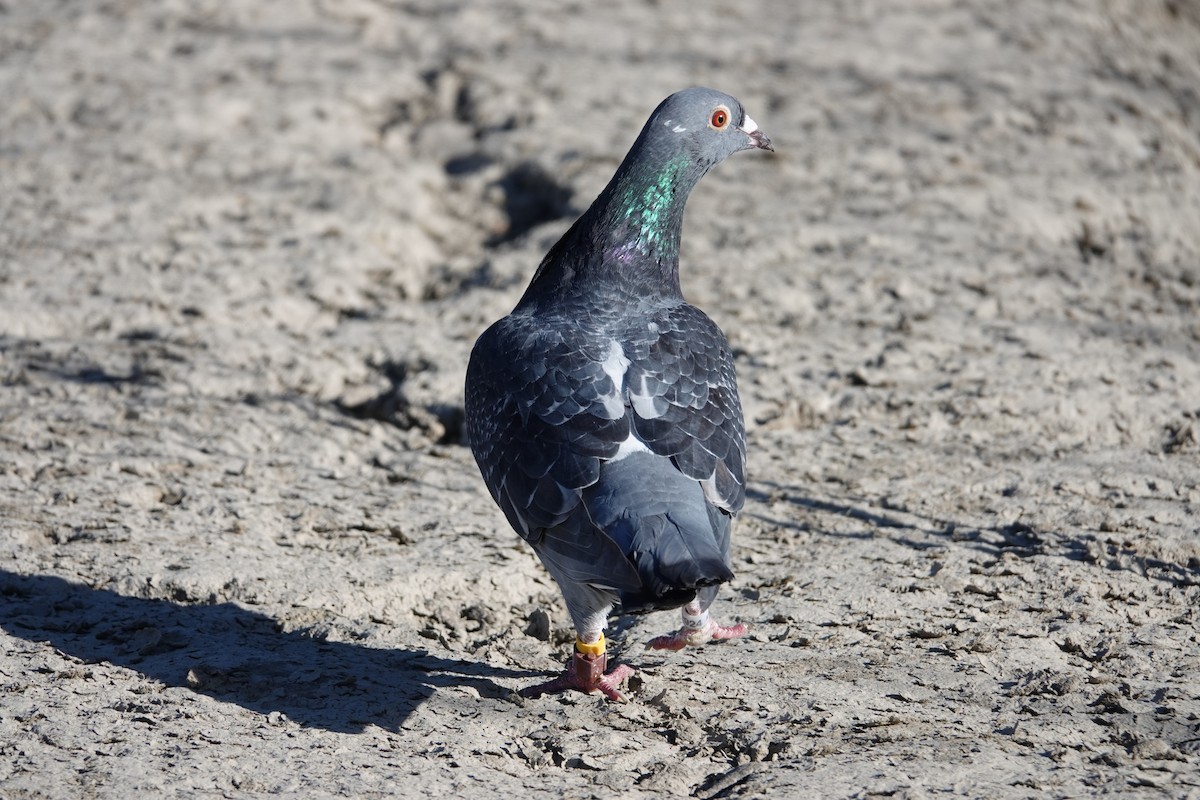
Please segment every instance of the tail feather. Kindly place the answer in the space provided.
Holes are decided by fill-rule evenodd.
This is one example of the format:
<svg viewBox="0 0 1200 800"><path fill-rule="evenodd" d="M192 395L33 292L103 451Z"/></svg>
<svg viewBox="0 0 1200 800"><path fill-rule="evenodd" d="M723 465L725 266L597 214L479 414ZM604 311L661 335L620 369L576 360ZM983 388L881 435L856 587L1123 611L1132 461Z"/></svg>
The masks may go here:
<svg viewBox="0 0 1200 800"><path fill-rule="evenodd" d="M696 589L728 581L734 576L729 566L729 540L731 521L729 515L708 503L700 483L680 473L668 459L648 453L636 453L619 460L602 464L600 481L583 494L592 521L606 532L633 564L642 582L637 590L623 589L620 594L622 610L630 613L684 605L694 597Z"/></svg>

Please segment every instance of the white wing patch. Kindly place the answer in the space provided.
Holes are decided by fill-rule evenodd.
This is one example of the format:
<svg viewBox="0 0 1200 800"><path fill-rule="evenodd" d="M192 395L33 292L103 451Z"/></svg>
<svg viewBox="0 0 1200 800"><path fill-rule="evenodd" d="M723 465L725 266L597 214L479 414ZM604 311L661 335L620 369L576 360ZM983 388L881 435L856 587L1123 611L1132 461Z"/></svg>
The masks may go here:
<svg viewBox="0 0 1200 800"><path fill-rule="evenodd" d="M617 451L608 461L618 461L634 453L643 452L651 452L644 443L631 433L620 445Z"/></svg>
<svg viewBox="0 0 1200 800"><path fill-rule="evenodd" d="M713 505L720 508L728 508L726 500L719 495L716 488L716 471L715 467L713 473L701 481L701 487L708 501Z"/></svg>
<svg viewBox="0 0 1200 800"><path fill-rule="evenodd" d="M668 402L660 396L656 396L649 392L645 384L645 377L643 376L639 387L629 386L630 402L636 414L643 419L655 419L667 412Z"/></svg>
<svg viewBox="0 0 1200 800"><path fill-rule="evenodd" d="M629 370L629 360L619 343L614 339L608 345L608 353L599 365L612 382L613 392L604 398L605 409L612 420L625 415L625 375ZM637 412L645 419L661 415L666 409L655 409L655 401L661 402L661 398L649 397L646 388L646 379L642 378L642 393L629 396L635 408L640 408L648 413ZM651 452L645 443L631 432L607 461L618 461L637 452Z"/></svg>
<svg viewBox="0 0 1200 800"><path fill-rule="evenodd" d="M604 398L605 407L610 419L617 419L625 415L625 406L623 398L623 394L626 372L631 362L625 355L618 341L612 340L607 355L601 365L603 370L613 383L614 391Z"/></svg>

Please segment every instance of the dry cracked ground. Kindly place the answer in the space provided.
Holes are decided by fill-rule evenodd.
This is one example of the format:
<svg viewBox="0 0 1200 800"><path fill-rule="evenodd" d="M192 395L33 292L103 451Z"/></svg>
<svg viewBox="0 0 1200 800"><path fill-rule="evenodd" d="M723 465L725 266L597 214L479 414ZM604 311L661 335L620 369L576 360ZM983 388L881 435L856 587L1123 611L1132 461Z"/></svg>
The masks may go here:
<svg viewBox="0 0 1200 800"><path fill-rule="evenodd" d="M604 3L529 2L6 0L0 6L0 795L7 797L460 797L1200 797L1200 5L1193 0ZM651 109L670 91L700 83L736 93L776 143L777 153L735 157L703 180L689 207L682 262L685 293L724 326L735 346L749 429L750 500L736 530L735 578L719 611L753 626L749 638L677 654L646 653L641 643L675 624L671 613L614 622L614 641L638 672L627 705L578 694L522 702L513 691L560 667L569 647L569 625L555 587L490 503L462 438L462 376L473 337L513 305L541 255L603 186Z"/></svg>

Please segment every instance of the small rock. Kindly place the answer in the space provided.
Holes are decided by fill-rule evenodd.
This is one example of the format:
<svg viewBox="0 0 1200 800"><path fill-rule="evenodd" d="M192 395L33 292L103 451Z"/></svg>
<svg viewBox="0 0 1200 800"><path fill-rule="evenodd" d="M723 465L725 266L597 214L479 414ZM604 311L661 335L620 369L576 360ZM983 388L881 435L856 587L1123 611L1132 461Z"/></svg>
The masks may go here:
<svg viewBox="0 0 1200 800"><path fill-rule="evenodd" d="M541 641L550 641L551 623L549 614L543 608L538 608L529 614L526 627L524 633Z"/></svg>

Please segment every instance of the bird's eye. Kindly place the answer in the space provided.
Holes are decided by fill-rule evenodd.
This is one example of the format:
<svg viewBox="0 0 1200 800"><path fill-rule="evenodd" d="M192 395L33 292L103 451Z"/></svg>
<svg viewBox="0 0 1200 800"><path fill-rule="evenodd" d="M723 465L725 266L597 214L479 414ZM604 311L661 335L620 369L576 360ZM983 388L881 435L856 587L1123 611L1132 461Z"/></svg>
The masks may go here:
<svg viewBox="0 0 1200 800"><path fill-rule="evenodd" d="M723 107L719 107L712 112L710 123L716 129L720 130L726 127L729 121L729 112Z"/></svg>

